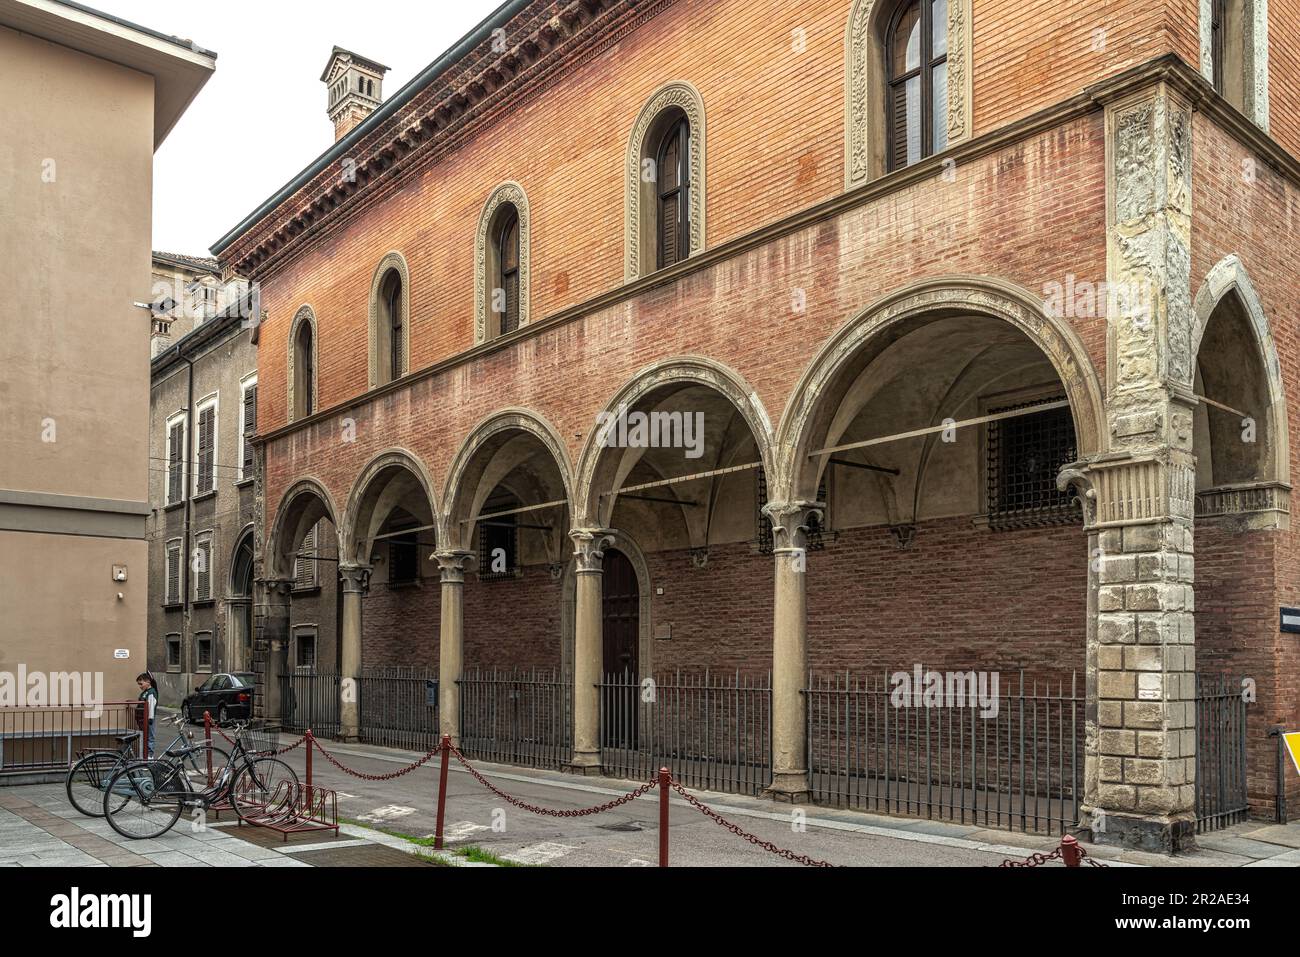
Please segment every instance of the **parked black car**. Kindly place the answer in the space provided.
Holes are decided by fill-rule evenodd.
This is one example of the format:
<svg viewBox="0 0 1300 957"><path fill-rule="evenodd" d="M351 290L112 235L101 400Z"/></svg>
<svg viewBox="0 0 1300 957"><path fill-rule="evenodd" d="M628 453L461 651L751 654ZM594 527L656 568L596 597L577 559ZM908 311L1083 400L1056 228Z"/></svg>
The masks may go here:
<svg viewBox="0 0 1300 957"><path fill-rule="evenodd" d="M225 725L232 721L248 719L252 717L256 676L251 673L223 673L212 675L181 703L182 712L191 722L202 723L204 711L208 711L219 725Z"/></svg>

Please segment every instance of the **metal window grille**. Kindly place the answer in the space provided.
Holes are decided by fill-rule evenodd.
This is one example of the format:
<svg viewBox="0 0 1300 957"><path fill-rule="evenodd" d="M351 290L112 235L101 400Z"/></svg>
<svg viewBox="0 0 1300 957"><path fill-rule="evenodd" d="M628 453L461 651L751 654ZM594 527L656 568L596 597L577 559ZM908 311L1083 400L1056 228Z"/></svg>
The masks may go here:
<svg viewBox="0 0 1300 957"><path fill-rule="evenodd" d="M479 527L480 540L478 577L480 581L497 581L517 578L519 569L518 554L518 527L517 516L507 516L482 523ZM499 506L503 509L518 507L518 502Z"/></svg>
<svg viewBox="0 0 1300 957"><path fill-rule="evenodd" d="M210 636L205 636L196 636L197 667L200 669L210 668L212 665L212 641Z"/></svg>
<svg viewBox="0 0 1300 957"><path fill-rule="evenodd" d="M987 434L987 497L991 526L1009 528L1068 523L1078 518L1078 508L1071 493L1058 490L1056 481L1060 468L1078 458L1071 410L1065 407L989 423ZM1025 409L1061 398L1047 399L991 410L996 413Z"/></svg>

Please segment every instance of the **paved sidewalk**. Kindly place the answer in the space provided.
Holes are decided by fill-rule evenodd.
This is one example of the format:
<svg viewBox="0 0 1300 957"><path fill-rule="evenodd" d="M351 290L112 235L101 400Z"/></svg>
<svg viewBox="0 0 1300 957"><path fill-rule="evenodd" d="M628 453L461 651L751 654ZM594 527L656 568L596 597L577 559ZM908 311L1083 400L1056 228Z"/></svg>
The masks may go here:
<svg viewBox="0 0 1300 957"><path fill-rule="evenodd" d="M88 818L71 807L62 784L42 784L0 788L0 867L299 867L322 866L430 866L431 861L414 855L433 852L358 829L348 828L336 839L332 833L298 835L286 843L277 832L237 825L229 811L225 819L196 829L184 815L168 833L155 840L134 841L117 834L103 818Z"/></svg>
<svg viewBox="0 0 1300 957"><path fill-rule="evenodd" d="M1058 838L964 825L806 806L794 809L757 798L698 791L697 796L743 828L776 845L838 864L854 866L992 866L1008 858L1022 859L1035 851L1049 853L1059 845ZM471 778L453 758L448 790L447 831L449 846L475 845L516 863L567 866L648 866L656 860L659 798L655 792L608 814L572 819L544 818L510 807ZM385 783L361 780L338 771L317 753L313 763L315 783L339 791L339 815L367 825L421 838L435 830L437 760L412 773ZM1175 858L1102 846L1084 845L1089 855L1114 866L1300 866L1300 822L1282 826L1251 822L1202 837L1198 852ZM639 783L474 762L476 768L503 791L534 804L570 810L599 804L633 790ZM764 866L789 864L721 828L675 796L672 803L671 863L682 866ZM392 773L424 755L357 744L322 743L341 763L370 775ZM302 774L306 763L301 746L283 757ZM290 744L299 736L284 735L281 743Z"/></svg>

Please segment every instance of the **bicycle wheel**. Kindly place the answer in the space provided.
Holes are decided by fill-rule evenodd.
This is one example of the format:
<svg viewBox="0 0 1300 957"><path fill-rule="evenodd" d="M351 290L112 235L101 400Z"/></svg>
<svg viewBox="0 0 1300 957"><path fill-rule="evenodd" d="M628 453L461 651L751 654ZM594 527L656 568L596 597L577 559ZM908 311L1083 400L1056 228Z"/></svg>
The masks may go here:
<svg viewBox="0 0 1300 957"><path fill-rule="evenodd" d="M222 769L230 762L230 755L225 749L214 746L211 748L212 758L211 765L212 775L209 782L206 749L187 755L184 761L184 772L189 782L191 791L204 791L219 777Z"/></svg>
<svg viewBox="0 0 1300 957"><path fill-rule="evenodd" d="M65 788L69 801L78 812L90 817L103 817L105 790L109 779L126 760L120 752L102 751L88 754L76 762L69 771L65 780Z"/></svg>
<svg viewBox="0 0 1300 957"><path fill-rule="evenodd" d="M241 820L290 810L297 799L299 783L297 776L293 769L283 761L270 757L257 759L242 767L233 780L230 792L231 803Z"/></svg>
<svg viewBox="0 0 1300 957"><path fill-rule="evenodd" d="M165 761L132 762L121 768L110 778L104 794L104 812L108 822L115 831L128 839L141 840L159 837L172 828L179 816L189 794L188 780L178 766Z"/></svg>

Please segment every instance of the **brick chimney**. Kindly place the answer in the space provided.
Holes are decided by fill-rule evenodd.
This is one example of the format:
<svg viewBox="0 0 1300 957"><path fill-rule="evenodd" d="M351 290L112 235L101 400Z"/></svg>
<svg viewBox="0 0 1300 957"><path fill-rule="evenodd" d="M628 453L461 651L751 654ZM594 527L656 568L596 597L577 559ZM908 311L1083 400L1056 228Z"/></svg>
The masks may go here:
<svg viewBox="0 0 1300 957"><path fill-rule="evenodd" d="M365 120L382 103L382 81L389 68L345 49L335 46L321 79L328 89L328 115L335 127L336 142Z"/></svg>

